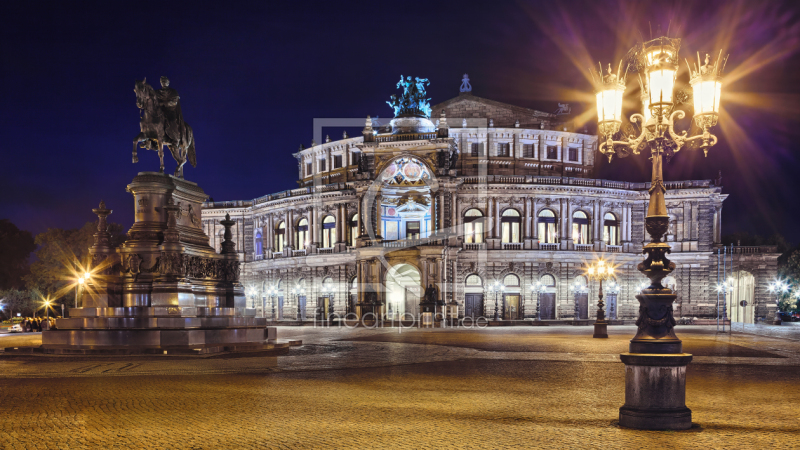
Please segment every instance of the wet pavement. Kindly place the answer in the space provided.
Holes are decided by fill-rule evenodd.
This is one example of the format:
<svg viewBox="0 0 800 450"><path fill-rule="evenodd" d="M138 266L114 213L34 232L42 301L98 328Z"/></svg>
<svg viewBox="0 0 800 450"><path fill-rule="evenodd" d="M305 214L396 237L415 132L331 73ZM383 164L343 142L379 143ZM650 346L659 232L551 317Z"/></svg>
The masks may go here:
<svg viewBox="0 0 800 450"><path fill-rule="evenodd" d="M684 432L647 432L620 428L614 423L624 399L624 368L618 356L634 333L634 326L611 327L609 339L591 339L592 327L514 327L462 330L280 328L280 339L303 339L304 345L281 357L192 358L179 360L165 356L98 358L50 357L0 357L0 446L7 448L197 448L398 447L421 448L446 447L733 448L787 448L800 446L797 385L800 380L800 341L748 334L717 334L709 327L678 327L686 352L697 355L687 369L687 406L693 410L694 429ZM0 346L37 345L38 334L0 336Z"/></svg>

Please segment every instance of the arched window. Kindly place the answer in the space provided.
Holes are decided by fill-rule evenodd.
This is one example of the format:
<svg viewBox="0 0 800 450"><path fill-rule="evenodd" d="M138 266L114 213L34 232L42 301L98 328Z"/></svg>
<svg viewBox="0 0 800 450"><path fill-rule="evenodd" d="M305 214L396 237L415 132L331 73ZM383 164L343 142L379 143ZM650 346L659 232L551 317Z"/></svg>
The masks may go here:
<svg viewBox="0 0 800 450"><path fill-rule="evenodd" d="M333 216L329 215L324 218L322 224L322 244L323 248L328 248L333 247L336 241L336 221Z"/></svg>
<svg viewBox="0 0 800 450"><path fill-rule="evenodd" d="M503 285L507 286L508 287L516 287L520 286L519 279L516 275L512 274L508 274L504 277L503 281Z"/></svg>
<svg viewBox="0 0 800 450"><path fill-rule="evenodd" d="M590 244L589 227L589 220L586 214L581 211L576 211L573 215L573 236L572 236L574 244Z"/></svg>
<svg viewBox="0 0 800 450"><path fill-rule="evenodd" d="M476 274L470 274L472 275L468 275L465 281L465 285L468 286L482 286L482 280L480 276Z"/></svg>
<svg viewBox="0 0 800 450"><path fill-rule="evenodd" d="M298 223L296 228L295 239L295 248L300 249L306 248L304 247L308 245L309 235L308 228L309 230L308 221L306 218L302 218Z"/></svg>
<svg viewBox="0 0 800 450"><path fill-rule="evenodd" d="M556 281L555 279L552 275L548 274L544 274L540 279L540 283L547 288L547 292L555 292Z"/></svg>
<svg viewBox="0 0 800 450"><path fill-rule="evenodd" d="M520 227L521 221L519 212L514 209L509 208L502 213L501 220L501 233L502 243L520 243Z"/></svg>
<svg viewBox="0 0 800 450"><path fill-rule="evenodd" d="M352 248L356 246L356 241L358 237L358 226L357 215L353 214L350 218L348 225L349 225L349 244Z"/></svg>
<svg viewBox="0 0 800 450"><path fill-rule="evenodd" d="M610 213L605 213L604 218L603 239L606 244L611 245L619 245L619 224L614 214Z"/></svg>
<svg viewBox="0 0 800 450"><path fill-rule="evenodd" d="M258 231L256 235L255 242L255 254L258 255L263 255L263 242L262 235L260 231Z"/></svg>
<svg viewBox="0 0 800 450"><path fill-rule="evenodd" d="M280 222L275 230L275 234L274 251L277 252L282 252L284 248L285 242L285 237L286 229L285 222Z"/></svg>
<svg viewBox="0 0 800 450"><path fill-rule="evenodd" d="M543 209L538 216L538 227L539 241L543 243L558 243L557 226L556 216L550 209Z"/></svg>
<svg viewBox="0 0 800 450"><path fill-rule="evenodd" d="M474 243L478 244L483 243L484 223L483 213L479 210L474 208L469 210L465 213L464 220L464 235L465 243Z"/></svg>

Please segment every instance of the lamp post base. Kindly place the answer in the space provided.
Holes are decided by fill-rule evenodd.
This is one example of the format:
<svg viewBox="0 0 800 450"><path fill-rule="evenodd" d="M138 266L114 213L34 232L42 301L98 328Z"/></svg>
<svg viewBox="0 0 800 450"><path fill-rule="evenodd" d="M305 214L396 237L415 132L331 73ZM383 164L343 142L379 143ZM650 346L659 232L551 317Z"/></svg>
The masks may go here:
<svg viewBox="0 0 800 450"><path fill-rule="evenodd" d="M620 357L626 369L625 405L620 408L619 422L621 426L637 429L652 430L685 430L691 428L691 410L685 406L685 386L686 366L692 359L692 354L644 354L622 353Z"/></svg>
<svg viewBox="0 0 800 450"><path fill-rule="evenodd" d="M607 329L608 322L604 320L597 320L594 324L594 329L593 338L608 338Z"/></svg>

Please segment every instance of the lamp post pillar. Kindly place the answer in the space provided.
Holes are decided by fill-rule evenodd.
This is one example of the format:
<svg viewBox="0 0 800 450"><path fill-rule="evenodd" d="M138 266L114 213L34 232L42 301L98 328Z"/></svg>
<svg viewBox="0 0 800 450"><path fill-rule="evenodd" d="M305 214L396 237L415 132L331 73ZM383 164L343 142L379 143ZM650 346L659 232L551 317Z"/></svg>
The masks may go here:
<svg viewBox="0 0 800 450"><path fill-rule="evenodd" d="M602 277L599 281L599 296L597 316L596 320L594 324L594 329L593 338L608 338L607 329L608 322L605 319L605 315L603 307L604 306L603 299L603 280Z"/></svg>

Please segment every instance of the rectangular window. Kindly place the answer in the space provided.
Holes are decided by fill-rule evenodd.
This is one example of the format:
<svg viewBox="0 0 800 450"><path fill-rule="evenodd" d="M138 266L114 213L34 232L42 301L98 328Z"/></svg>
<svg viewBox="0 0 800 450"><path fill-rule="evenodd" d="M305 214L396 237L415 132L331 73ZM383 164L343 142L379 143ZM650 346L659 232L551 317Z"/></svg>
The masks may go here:
<svg viewBox="0 0 800 450"><path fill-rule="evenodd" d="M498 143L497 146L497 156L500 157L509 157L510 155L510 143Z"/></svg>
<svg viewBox="0 0 800 450"><path fill-rule="evenodd" d="M471 156L475 157L482 156L481 153L481 145L478 143L471 143Z"/></svg>
<svg viewBox="0 0 800 450"><path fill-rule="evenodd" d="M384 240L398 240L398 221L384 221L385 227Z"/></svg>
<svg viewBox="0 0 800 450"><path fill-rule="evenodd" d="M526 158L533 158L534 156L534 148L533 144L523 144L523 157Z"/></svg>
<svg viewBox="0 0 800 450"><path fill-rule="evenodd" d="M406 239L420 239L420 221L410 221L406 223Z"/></svg>
<svg viewBox="0 0 800 450"><path fill-rule="evenodd" d="M326 160L324 159L320 159L319 162L319 168L320 172L325 172L326 170Z"/></svg>
<svg viewBox="0 0 800 450"><path fill-rule="evenodd" d="M353 152L352 155L352 165L359 165L361 157L361 152Z"/></svg>
<svg viewBox="0 0 800 450"><path fill-rule="evenodd" d="M547 159L556 159L558 158L557 153L557 146L547 146Z"/></svg>
<svg viewBox="0 0 800 450"><path fill-rule="evenodd" d="M573 162L577 162L578 160L578 155L577 148L569 148L568 151L568 160Z"/></svg>
<svg viewBox="0 0 800 450"><path fill-rule="evenodd" d="M333 169L337 169L342 167L342 155L334 155L333 158Z"/></svg>
<svg viewBox="0 0 800 450"><path fill-rule="evenodd" d="M312 163L307 163L306 166L306 176L311 176L313 171L313 168Z"/></svg>

